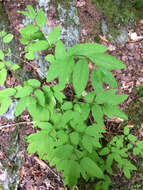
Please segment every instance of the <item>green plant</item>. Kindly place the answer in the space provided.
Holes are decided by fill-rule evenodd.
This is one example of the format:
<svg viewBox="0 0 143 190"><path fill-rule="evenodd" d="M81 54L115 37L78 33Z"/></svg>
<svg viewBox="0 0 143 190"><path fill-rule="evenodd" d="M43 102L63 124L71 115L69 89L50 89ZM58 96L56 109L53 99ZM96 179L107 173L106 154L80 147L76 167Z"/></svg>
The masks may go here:
<svg viewBox="0 0 143 190"><path fill-rule="evenodd" d="M103 144L104 134L106 131L103 127L104 121L103 116L106 115L111 118L115 115L126 120L127 116L119 109L118 104L122 103L127 97L127 95L121 94L116 94L117 83L110 70L121 69L125 68L124 64L115 58L104 53L108 50L105 46L94 43L78 44L66 50L63 43L59 38L60 34L60 26L56 27L49 35L47 40L40 28L46 24L46 17L41 9L37 14L30 5L27 7L28 12L19 11L23 14L26 15L31 19L31 23L20 30L21 38L20 40L22 44L26 45L25 50L26 52L25 57L30 60L35 59L35 52L46 50L51 48L55 50L55 54L47 54L44 59L51 63L47 75L46 82L48 83L57 78L58 82L54 85L42 84L37 79L31 79L24 82L23 86L17 86L13 88L8 88L0 91L0 97L5 97L9 99L17 99L17 103L15 115L19 116L26 108L34 121L34 126L37 126L41 129L36 133L32 134L27 137L29 144L27 149L29 153L37 153L41 159L48 160L51 165L56 165L57 171L63 171L63 176L65 185L69 185L71 188L77 184L80 177L83 177L87 181L96 177L98 181L96 187L98 189L107 189L111 182L109 174L113 173L112 168L113 160L117 163L118 168L122 168L126 177L129 178L131 170L136 170L136 167L129 161L127 151L131 149L130 142L134 144L137 139L130 135L127 126L124 130L124 135L118 137L114 137L107 145ZM90 75L88 64L89 59L92 63L94 68L91 74L92 91L85 91ZM72 100L69 100L65 92L67 85L73 87L74 91ZM102 85L103 81L112 87L113 89L103 91ZM134 149L135 154L141 153L141 146L139 142ZM6 110L1 107L3 114ZM129 142L125 143L124 138Z"/></svg>
<svg viewBox="0 0 143 190"><path fill-rule="evenodd" d="M3 45L2 48L1 50L0 48L0 85L2 85L3 86L6 80L7 76L7 70L15 71L15 70L19 68L19 66L17 64L13 63L12 64L9 60L9 57L11 53L11 49L9 48L7 48ZM0 36L1 44L6 44L7 44L11 42L13 38L13 35L12 34L8 34L4 31L2 31L0 32Z"/></svg>

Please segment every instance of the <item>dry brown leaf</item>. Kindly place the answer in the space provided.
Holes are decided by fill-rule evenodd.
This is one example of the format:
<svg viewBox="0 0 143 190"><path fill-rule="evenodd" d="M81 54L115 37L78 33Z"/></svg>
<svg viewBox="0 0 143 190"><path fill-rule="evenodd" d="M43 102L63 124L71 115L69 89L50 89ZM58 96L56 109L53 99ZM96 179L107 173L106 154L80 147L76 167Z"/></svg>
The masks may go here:
<svg viewBox="0 0 143 190"><path fill-rule="evenodd" d="M67 190L67 188L65 187L59 187L59 190Z"/></svg>
<svg viewBox="0 0 143 190"><path fill-rule="evenodd" d="M128 43L133 43L143 40L141 39L138 39L134 40L128 40Z"/></svg>
<svg viewBox="0 0 143 190"><path fill-rule="evenodd" d="M25 172L24 167L23 165L20 170L20 172L19 174L21 181L23 177Z"/></svg>
<svg viewBox="0 0 143 190"><path fill-rule="evenodd" d="M99 35L100 39L105 42L109 42L108 41L105 36L103 36Z"/></svg>
<svg viewBox="0 0 143 190"><path fill-rule="evenodd" d="M129 129L130 128L133 128L134 126L135 125L128 124Z"/></svg>
<svg viewBox="0 0 143 190"><path fill-rule="evenodd" d="M138 22L141 24L143 24L143 19L142 19Z"/></svg>
<svg viewBox="0 0 143 190"><path fill-rule="evenodd" d="M143 122L141 125L141 129L140 127L139 131L142 137L143 135Z"/></svg>

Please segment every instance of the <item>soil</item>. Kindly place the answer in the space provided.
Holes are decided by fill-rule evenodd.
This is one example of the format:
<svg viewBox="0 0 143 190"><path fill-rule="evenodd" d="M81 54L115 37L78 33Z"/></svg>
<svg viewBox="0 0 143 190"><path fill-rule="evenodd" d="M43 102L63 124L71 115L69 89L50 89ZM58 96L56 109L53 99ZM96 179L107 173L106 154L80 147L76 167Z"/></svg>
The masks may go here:
<svg viewBox="0 0 143 190"><path fill-rule="evenodd" d="M136 86L143 85L143 39L137 40L131 40L129 36L128 41L124 44L113 44L109 41L106 38L100 31L100 22L103 16L96 9L91 2L91 0L75 0L74 4L78 9L78 13L80 21L81 33L81 42L94 42L98 39L99 43L106 45L109 49L108 53L114 56L126 64L126 69L115 71L113 73L117 80L119 87L118 93L124 93L129 95L128 99L121 105L122 110L126 110L136 97L135 93L133 93L133 90ZM22 162L20 172L20 181L19 190L64 190L68 189L63 185L63 182L60 176L56 171L54 167L50 168L47 162L44 162L39 159L37 155L28 155L26 151L26 147L27 145L24 140L24 136L36 131L37 130L32 128L31 119L27 112L25 111L20 118L20 122L24 122L28 124L23 124L19 133L20 145L20 157ZM32 4L35 2L31 0L27 2L24 0L14 0L12 1L4 1L4 5L8 15L14 35L20 49L18 41L19 35L18 30L23 26L22 23L23 15L17 14L17 10L24 10L27 4ZM120 190L123 189L136 189L135 184L141 184L138 189L143 189L143 185L141 181L141 177L136 173L134 173L134 180L133 178L129 181L125 179L122 175L122 173L119 173L113 178L114 182L114 186L112 189ZM0 130L0 136L1 146L0 159L6 159L5 152L6 147L8 146L6 142L8 142L10 134L16 127L16 126L10 128L4 128ZM143 36L143 20L139 20L136 24L134 30L128 28L129 31L134 32L139 36ZM119 125L118 117L111 120L107 120L106 123L107 127L115 126ZM32 68L29 68L30 66L26 64L24 68L27 69L31 69L32 74L37 77L36 70L35 72L36 65L32 66ZM8 121L2 117L0 120L0 125L16 123L13 121ZM142 140L143 134L137 130L133 130L137 135ZM127 122L130 126L135 124L131 119ZM143 105L141 108L140 115L143 115ZM141 123L139 122L137 127L141 128ZM15 81L10 75L9 80ZM143 169L139 172L143 175ZM134 112L138 111L138 107ZM134 161L139 163L139 160ZM9 83L8 85L13 84L14 83ZM131 113L132 111L127 110ZM136 115L133 117L137 117Z"/></svg>

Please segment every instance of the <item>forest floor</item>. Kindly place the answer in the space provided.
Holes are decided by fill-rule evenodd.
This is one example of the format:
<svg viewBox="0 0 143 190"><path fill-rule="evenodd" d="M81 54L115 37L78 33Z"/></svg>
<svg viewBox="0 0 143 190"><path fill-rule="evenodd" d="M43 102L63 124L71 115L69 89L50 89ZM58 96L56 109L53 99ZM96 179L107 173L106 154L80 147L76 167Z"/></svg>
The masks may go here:
<svg viewBox="0 0 143 190"><path fill-rule="evenodd" d="M99 43L106 45L109 49L108 53L114 56L120 60L126 65L126 69L115 71L113 73L117 80L119 88L118 93L124 93L129 95L128 99L120 106L129 116L129 120L127 124L132 128L132 132L137 135L139 139L143 139L143 102L138 100L137 91L133 90L138 86L143 85L143 40L133 39L128 38L128 41L124 44L113 44L105 38L101 32L99 39ZM24 136L30 134L36 130L32 128L31 119L26 110L19 119L20 122L26 122L21 126L21 130L19 131L20 153L20 158L22 161L22 163L19 175L20 175L20 184L18 189L25 190L66 190L67 188L63 186L63 183L60 176L56 171L54 167L50 168L47 162L44 162L37 157L37 155L27 155L26 150L27 143L23 140ZM89 42L95 42L95 38L97 35L95 25L96 22L101 20L101 15L92 4L90 0L84 1L75 1L75 5L78 9L81 31L81 42L84 42L88 39ZM143 189L143 184L142 180L143 174L143 160L136 160L135 162L139 168L139 172L134 172L133 177L129 180L125 179L120 171L113 179L114 186L110 189L119 190L130 190ZM17 10L23 10L26 6L27 2L23 0L15 0L11 1L4 1L5 8L9 17L10 22L12 31L15 36L16 41L18 42L19 35L18 31L20 27L21 29L23 16L16 14ZM1 145L0 160L6 159L5 151L8 147L10 136L11 131L15 130L17 126L13 125L13 127L0 129L0 137ZM111 131L111 135L118 134L119 127L121 122L118 118L114 118L111 120L107 120L106 123L107 130ZM136 23L135 28L131 31L137 34L137 36L143 36L143 20L141 20ZM5 85L8 87L14 87L16 80L13 75L9 75ZM24 63L24 69L29 71L30 69L32 75L38 77L34 68L37 66L33 65L31 68L30 64ZM4 118L0 118L0 125L15 124L15 121L8 121ZM88 184L84 189L91 189ZM27 3L32 4L32 0ZM129 32L132 29L128 28Z"/></svg>

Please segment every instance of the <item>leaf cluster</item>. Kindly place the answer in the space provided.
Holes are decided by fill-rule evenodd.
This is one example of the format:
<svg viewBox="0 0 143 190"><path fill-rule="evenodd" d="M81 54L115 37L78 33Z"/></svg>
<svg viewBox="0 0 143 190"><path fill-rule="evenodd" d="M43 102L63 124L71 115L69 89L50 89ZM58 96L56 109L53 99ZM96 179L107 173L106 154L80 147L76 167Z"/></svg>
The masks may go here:
<svg viewBox="0 0 143 190"><path fill-rule="evenodd" d="M15 63L11 63L9 60L9 56L11 55L11 50L10 48L6 48L5 45L6 44L10 43L13 39L13 35L9 33L8 34L4 31L1 31L0 34L0 40L2 45L2 49L0 49L0 85L3 86L4 86L7 76L7 70L15 71L15 69L16 71L19 67L20 66Z"/></svg>
<svg viewBox="0 0 143 190"><path fill-rule="evenodd" d="M99 44L93 43L78 44L66 50L63 42L59 40L60 30L59 26L52 31L46 39L41 29L46 23L46 17L43 11L39 10L37 14L30 4L27 8L28 11L18 11L31 19L31 23L24 27L20 31L21 37L20 42L25 45L26 52L25 57L30 60L35 59L35 52L39 52L50 48L54 49L54 53L45 56L45 60L51 63L47 73L46 82L50 82L55 79L58 79L57 84L49 85L45 84L41 84L39 80L34 79L30 79L24 82L23 86L17 86L13 88L8 88L0 91L1 103L0 114L4 113L8 108L13 98L17 100L17 104L15 114L17 118L26 108L33 119L35 126L39 127L39 131L28 136L27 140L29 144L27 149L29 153L38 153L39 157L49 161L50 165L56 165L57 171L62 171L65 185L67 185L71 188L77 184L81 176L85 181L92 180L96 177L98 181L96 185L96 189L107 189L111 183L110 175L114 173L112 166L116 163L118 168L123 170L124 175L128 178L130 177L130 171L137 169L128 159L128 151L133 148L134 155L142 155L142 142L136 143L137 138L129 133L128 126L124 130L124 135L114 137L110 142L105 145L103 144L104 134L106 131L104 128L104 115L111 117L116 116L127 120L127 117L122 110L118 107L127 97L127 95L121 94L116 94L117 87L117 83L110 70L126 68L124 64L112 56L105 54L108 49L104 46ZM67 85L72 85L74 90L74 96L71 102L64 93ZM86 88L90 78L93 90L86 92ZM103 90L103 81L111 87L109 90ZM89 60L93 65L93 69L90 76L90 72L88 64ZM3 54L1 54L1 60L3 60Z"/></svg>

